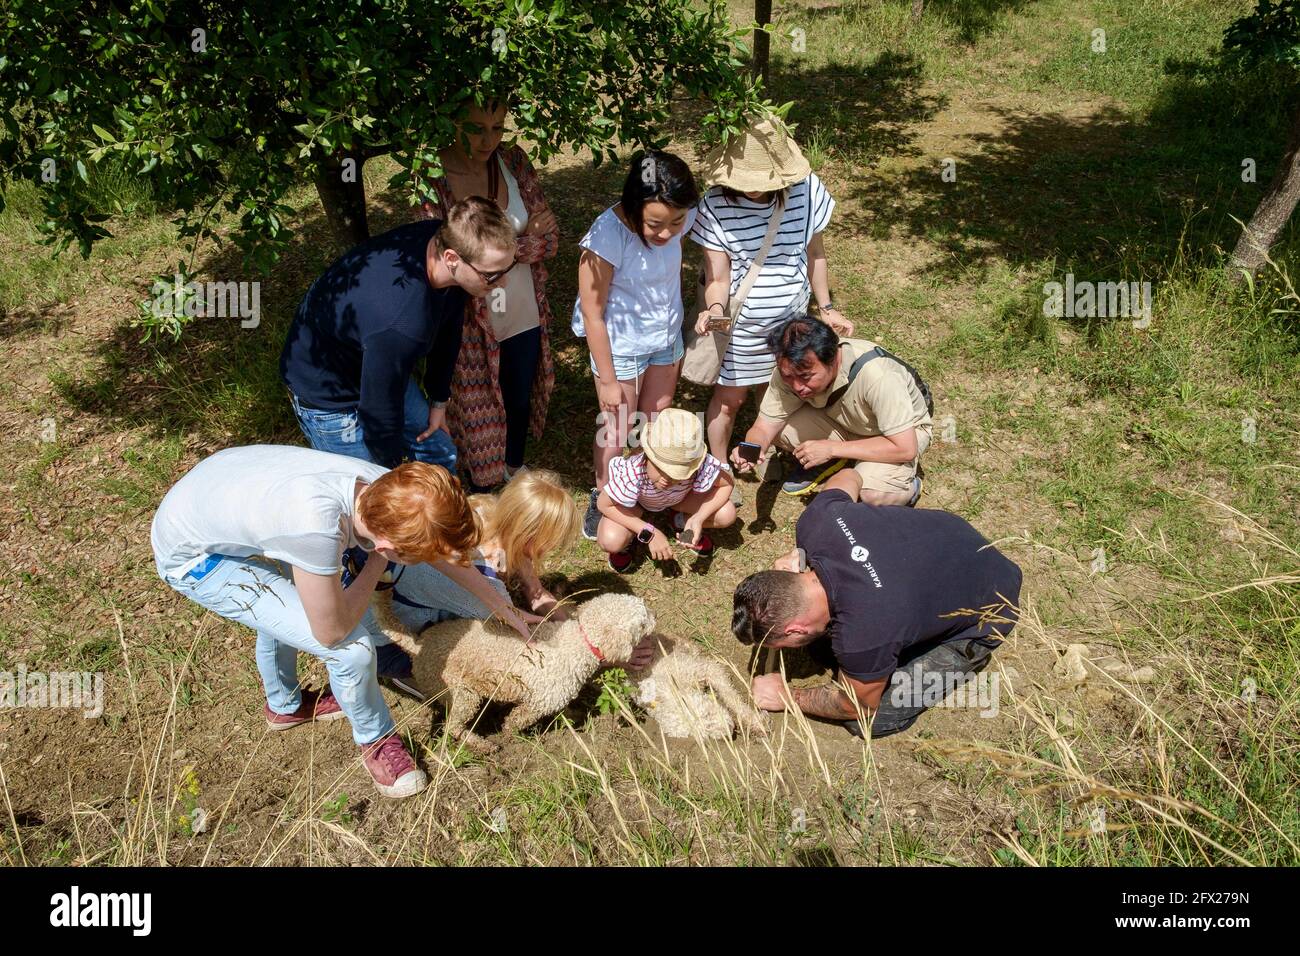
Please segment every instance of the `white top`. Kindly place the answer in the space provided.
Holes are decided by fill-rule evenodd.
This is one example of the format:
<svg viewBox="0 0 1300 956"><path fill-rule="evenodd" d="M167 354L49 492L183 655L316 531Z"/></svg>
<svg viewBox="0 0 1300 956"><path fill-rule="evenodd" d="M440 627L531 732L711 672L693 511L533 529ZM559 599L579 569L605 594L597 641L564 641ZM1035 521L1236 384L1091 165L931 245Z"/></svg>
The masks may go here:
<svg viewBox="0 0 1300 956"><path fill-rule="evenodd" d="M682 239L692 229L697 211L689 210L683 231L663 246L647 245L624 224L611 207L600 214L580 241L580 246L595 253L614 267L604 315L613 355L628 357L650 355L675 345L681 332L683 309L681 288ZM586 337L579 297L573 309L572 330L576 336Z"/></svg>
<svg viewBox="0 0 1300 956"><path fill-rule="evenodd" d="M176 580L211 553L244 558L261 554L320 575L338 574L341 570L340 556L345 549L356 545L351 523L357 479L370 483L388 470L360 459L294 446L258 445L225 449L199 463L167 492L154 518L150 534L158 571L165 579Z"/></svg>
<svg viewBox="0 0 1300 956"><path fill-rule="evenodd" d="M706 493L712 489L721 471L721 464L712 454L707 454L699 469L690 477L674 482L661 491L649 478L646 467L646 457L643 451L628 457L615 457L609 464L607 483L604 490L614 502L629 508L639 505L649 512L659 512L678 504L693 492Z"/></svg>
<svg viewBox="0 0 1300 956"><path fill-rule="evenodd" d="M829 224L835 203L816 174L810 173L808 177L789 188L779 228L773 244L738 316L739 321L763 325L805 309L810 292L807 249L809 242ZM699 205L699 214L690 235L691 239L707 249L726 252L731 260L730 296L736 294L765 237L774 206L753 201L742 195L733 201L724 196L719 186L707 191Z"/></svg>
<svg viewBox="0 0 1300 956"><path fill-rule="evenodd" d="M520 262L513 266L503 283L487 295L487 310L495 338L498 342L540 326L540 317L535 292L531 265ZM518 236L522 234L530 217L520 193L516 179L498 154L497 158L508 193L508 203L505 214Z"/></svg>

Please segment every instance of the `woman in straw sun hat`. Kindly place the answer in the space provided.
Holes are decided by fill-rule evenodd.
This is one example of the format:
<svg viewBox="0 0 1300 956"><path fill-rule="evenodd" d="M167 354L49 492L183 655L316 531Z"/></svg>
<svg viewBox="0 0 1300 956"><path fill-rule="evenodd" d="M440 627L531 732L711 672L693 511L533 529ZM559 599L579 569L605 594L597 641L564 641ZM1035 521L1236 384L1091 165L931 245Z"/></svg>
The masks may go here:
<svg viewBox="0 0 1300 956"><path fill-rule="evenodd" d="M672 529L681 532L676 539L705 557L713 552L713 544L703 529L728 527L736 520L736 511L730 500L732 477L706 448L704 430L698 416L682 409L666 408L642 431L640 452L611 460L607 482L597 498L601 515L596 540L609 555L610 566L619 573L627 573L633 561L632 549L637 542L647 545L653 559L666 561L674 555L666 534L643 517L647 513L667 512Z"/></svg>
<svg viewBox="0 0 1300 956"><path fill-rule="evenodd" d="M766 334L786 320L808 310L811 299L820 317L841 335L852 334L853 327L832 304L822 234L830 220L835 203L778 116L756 118L744 133L715 149L706 157L706 181L711 187L699 203L696 222L688 235L705 250L705 270L696 328L703 335L710 318L725 314L730 297L736 294L766 240L774 215L780 222L758 274L736 315L706 417L709 451L725 464L735 418L752 385L762 387L769 381L776 360L766 346Z"/></svg>

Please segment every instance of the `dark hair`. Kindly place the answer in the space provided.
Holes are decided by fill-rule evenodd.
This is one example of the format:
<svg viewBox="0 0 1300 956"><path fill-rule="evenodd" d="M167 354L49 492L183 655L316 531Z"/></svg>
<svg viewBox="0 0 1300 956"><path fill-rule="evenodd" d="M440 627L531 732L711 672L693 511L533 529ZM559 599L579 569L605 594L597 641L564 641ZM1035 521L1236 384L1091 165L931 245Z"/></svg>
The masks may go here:
<svg viewBox="0 0 1300 956"><path fill-rule="evenodd" d="M783 358L799 368L806 364L808 350L824 365L829 365L835 358L839 345L839 337L831 327L819 319L809 316L795 316L768 334L767 343L770 352L779 360Z"/></svg>
<svg viewBox="0 0 1300 956"><path fill-rule="evenodd" d="M673 207L689 209L699 202L699 193L693 174L685 162L674 154L652 149L638 152L633 156L620 200L623 213L644 245L649 245L642 234L644 205L649 202L660 202Z"/></svg>
<svg viewBox="0 0 1300 956"><path fill-rule="evenodd" d="M734 592L732 630L738 640L747 645L757 644L769 637L783 635L788 624L802 612L803 594L799 575L784 571L766 570L752 573L740 583Z"/></svg>
<svg viewBox="0 0 1300 956"><path fill-rule="evenodd" d="M725 186L719 186L722 195L731 203L735 203L743 198L752 202L756 201L765 204L771 203L775 197L776 208L783 209L788 196L788 188L764 192L760 200L752 200L741 191Z"/></svg>

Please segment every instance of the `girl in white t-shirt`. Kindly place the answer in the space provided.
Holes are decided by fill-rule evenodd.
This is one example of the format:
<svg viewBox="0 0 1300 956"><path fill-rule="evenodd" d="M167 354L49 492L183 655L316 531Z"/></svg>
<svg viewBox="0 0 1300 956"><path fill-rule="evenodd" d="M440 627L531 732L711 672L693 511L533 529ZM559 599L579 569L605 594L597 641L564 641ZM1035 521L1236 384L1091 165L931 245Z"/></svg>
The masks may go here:
<svg viewBox="0 0 1300 956"><path fill-rule="evenodd" d="M610 460L622 453L633 418L651 418L672 403L683 354L681 275L682 237L693 227L699 193L687 163L673 154L651 149L634 157L619 202L599 215L580 242L579 291L574 307L572 325L575 335L587 338L601 416L593 451L595 478L583 524L583 536L595 541L601 516L597 506L599 490L606 482Z"/></svg>

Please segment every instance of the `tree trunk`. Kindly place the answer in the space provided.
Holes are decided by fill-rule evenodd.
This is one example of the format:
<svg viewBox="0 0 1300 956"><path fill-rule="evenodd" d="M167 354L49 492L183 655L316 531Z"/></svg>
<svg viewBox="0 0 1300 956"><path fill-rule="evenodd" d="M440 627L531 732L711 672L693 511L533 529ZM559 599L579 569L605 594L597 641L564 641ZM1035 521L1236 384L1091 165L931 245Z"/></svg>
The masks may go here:
<svg viewBox="0 0 1300 956"><path fill-rule="evenodd" d="M920 20L923 12L925 0L913 0L911 8L911 21L916 22Z"/></svg>
<svg viewBox="0 0 1300 956"><path fill-rule="evenodd" d="M1252 216L1234 250L1231 259L1232 273L1236 281L1243 281L1247 272L1253 276L1263 268L1269 250L1287 223L1300 198L1300 111L1297 111L1293 121L1286 150L1267 192Z"/></svg>
<svg viewBox="0 0 1300 956"><path fill-rule="evenodd" d="M755 77L761 77L765 89L768 85L769 73L770 34L762 28L771 23L772 0L755 0L755 21L759 28L755 30L754 37L752 72Z"/></svg>
<svg viewBox="0 0 1300 956"><path fill-rule="evenodd" d="M369 238L364 181L361 171L366 157L359 152L335 152L322 157L317 162L316 187L328 222L338 241L349 249Z"/></svg>

